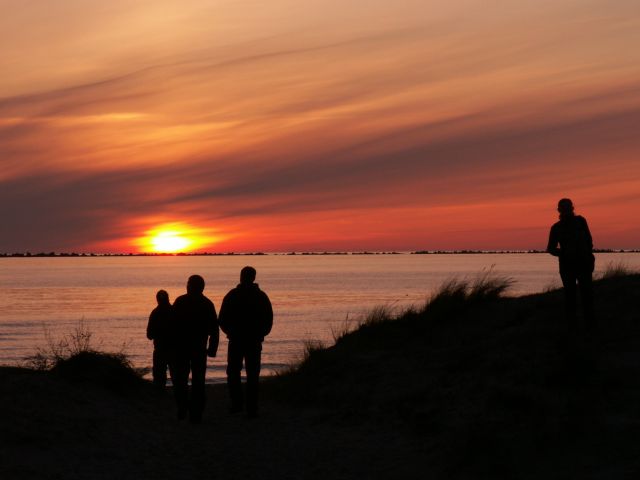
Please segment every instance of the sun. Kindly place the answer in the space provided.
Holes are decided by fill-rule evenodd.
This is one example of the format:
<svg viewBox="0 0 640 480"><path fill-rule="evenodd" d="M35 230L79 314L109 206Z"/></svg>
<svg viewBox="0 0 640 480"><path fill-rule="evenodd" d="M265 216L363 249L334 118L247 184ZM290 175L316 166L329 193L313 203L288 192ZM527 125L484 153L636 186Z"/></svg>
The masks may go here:
<svg viewBox="0 0 640 480"><path fill-rule="evenodd" d="M163 223L146 231L142 236L134 240L139 252L146 253L165 253L169 254L193 252L215 243L218 239L210 230L192 226L183 222L174 222L172 223Z"/></svg>
<svg viewBox="0 0 640 480"><path fill-rule="evenodd" d="M152 251L156 253L175 253L187 251L192 244L194 243L193 240L185 236L182 232L171 230L161 231L163 230L156 232L154 236L150 237L150 246Z"/></svg>

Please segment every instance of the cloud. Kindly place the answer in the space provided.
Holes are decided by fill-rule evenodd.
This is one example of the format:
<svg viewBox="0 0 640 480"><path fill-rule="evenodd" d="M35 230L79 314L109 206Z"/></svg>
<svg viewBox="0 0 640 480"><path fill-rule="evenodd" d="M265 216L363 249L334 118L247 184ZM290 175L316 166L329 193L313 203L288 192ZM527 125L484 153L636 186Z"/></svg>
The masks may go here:
<svg viewBox="0 0 640 480"><path fill-rule="evenodd" d="M565 4L526 2L513 9L492 7L473 1L445 7L434 2L409 2L390 13L388 2L373 2L367 14L368 22L351 24L325 12L314 2L296 25L291 23L292 1L268 13L282 22L260 27L260 12L239 18L231 5L215 12L230 22L221 28L195 29L215 17L205 2L186 2L183 15L166 2L151 12L155 26L144 24L145 5L129 16L120 2L108 21L124 25L123 38L134 35L133 24L158 35L159 43L140 37L132 57L108 40L116 34L108 29L89 38L101 68L77 73L66 58L78 49L77 38L56 42L55 55L66 60L53 80L33 83L0 98L0 211L3 220L0 250L81 248L101 242L125 242L147 224L162 218L220 225L238 237L253 224L283 232L302 216L326 226L325 236L338 241L343 228L335 222L341 212L360 212L362 238L383 238L373 230L375 212L395 210L387 230L400 232L418 227L400 225L401 211L545 200L562 192L579 192L595 205L607 197L598 184L620 189L619 199L628 193L623 180L638 177L637 156L640 146L635 126L640 123L639 55L627 47L638 38L638 22L628 13L638 7L631 1L614 12L603 2ZM175 31L155 29L165 7ZM359 19L364 9L349 3L344 6L345 18ZM24 78L32 78L27 65L18 62L15 67ZM76 14L70 32L83 29Z"/></svg>
<svg viewBox="0 0 640 480"><path fill-rule="evenodd" d="M37 245L44 237L53 244L63 246L66 238L74 238L79 246L89 243L95 238L107 239L136 233L127 230L123 217L140 218L161 215L185 215L191 218L206 218L212 221L305 213L314 214L332 210L376 209L409 205L430 208L440 205L462 205L506 199L523 199L546 192L550 197L566 186L589 185L596 174L601 182L618 182L636 167L634 158L618 162L619 172L612 172L609 164L584 162L594 158L603 163L612 145L622 146L626 150L639 148L632 127L640 122L640 109L558 124L529 127L506 125L433 141L403 143L405 135L415 140L415 128L339 151L333 151L331 157L321 162L322 153L299 156L295 162L283 165L270 161L266 155L254 163L235 169L230 164L201 160L196 164L126 169L90 174L63 172L4 181L0 195L5 244L0 249L11 250L23 245ZM394 148L384 150L389 142Z"/></svg>

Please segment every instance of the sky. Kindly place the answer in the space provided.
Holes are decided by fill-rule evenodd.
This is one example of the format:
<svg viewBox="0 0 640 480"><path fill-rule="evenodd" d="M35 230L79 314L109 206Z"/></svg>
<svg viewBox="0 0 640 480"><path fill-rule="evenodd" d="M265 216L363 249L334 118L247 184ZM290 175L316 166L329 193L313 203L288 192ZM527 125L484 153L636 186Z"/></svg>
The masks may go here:
<svg viewBox="0 0 640 480"><path fill-rule="evenodd" d="M544 249L558 199L568 196L589 222L597 248L640 248L640 3L636 0L450 0L269 0L109 0L0 0L0 252L134 252L160 250L152 238L173 233L189 240L188 250L208 252L481 249Z"/></svg>

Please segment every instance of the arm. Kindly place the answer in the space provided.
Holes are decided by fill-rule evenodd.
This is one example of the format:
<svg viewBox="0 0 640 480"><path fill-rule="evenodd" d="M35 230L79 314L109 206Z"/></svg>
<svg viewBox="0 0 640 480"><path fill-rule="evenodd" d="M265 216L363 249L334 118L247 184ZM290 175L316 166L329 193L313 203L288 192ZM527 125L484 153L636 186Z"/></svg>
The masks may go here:
<svg viewBox="0 0 640 480"><path fill-rule="evenodd" d="M546 251L554 256L560 256L560 250L558 247L558 238L555 226L552 226L550 231L548 243Z"/></svg>
<svg viewBox="0 0 640 480"><path fill-rule="evenodd" d="M216 356L219 343L219 334L218 321L215 309L215 306L211 302L211 309L209 321L209 342L207 352L208 357L214 357Z"/></svg>
<svg viewBox="0 0 640 480"><path fill-rule="evenodd" d="M232 317L232 294L230 291L224 298L221 306L218 318L218 324L221 330L228 336L230 332L232 320L231 315Z"/></svg>
<svg viewBox="0 0 640 480"><path fill-rule="evenodd" d="M149 340L153 340L154 338L154 329L155 331L154 324L155 324L154 317L155 310L150 313L146 331L146 336Z"/></svg>
<svg viewBox="0 0 640 480"><path fill-rule="evenodd" d="M267 295L262 291L263 299L263 336L267 336L270 332L272 328L273 324L273 312L271 303Z"/></svg>
<svg viewBox="0 0 640 480"><path fill-rule="evenodd" d="M586 235L587 244L590 251L590 253L593 249L593 241L591 233L587 222L585 218L581 217L584 223L584 227Z"/></svg>

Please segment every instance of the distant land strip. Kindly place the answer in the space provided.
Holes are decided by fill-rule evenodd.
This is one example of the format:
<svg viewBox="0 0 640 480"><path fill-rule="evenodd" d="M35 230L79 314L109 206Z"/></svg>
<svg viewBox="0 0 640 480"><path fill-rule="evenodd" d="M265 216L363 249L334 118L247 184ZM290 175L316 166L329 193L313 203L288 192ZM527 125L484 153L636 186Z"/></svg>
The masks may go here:
<svg viewBox="0 0 640 480"><path fill-rule="evenodd" d="M126 253L48 252L33 253L29 252L0 253L0 258L29 258L52 257L56 258L79 257L154 257L177 256L277 256L289 255L293 256L297 255L308 256L333 255L419 255L470 254L539 254L546 253L546 250L530 250L423 250L408 252L386 251L350 251L344 252L340 251L306 252L221 252L190 252L168 253ZM593 249L594 253L640 253L640 249Z"/></svg>

